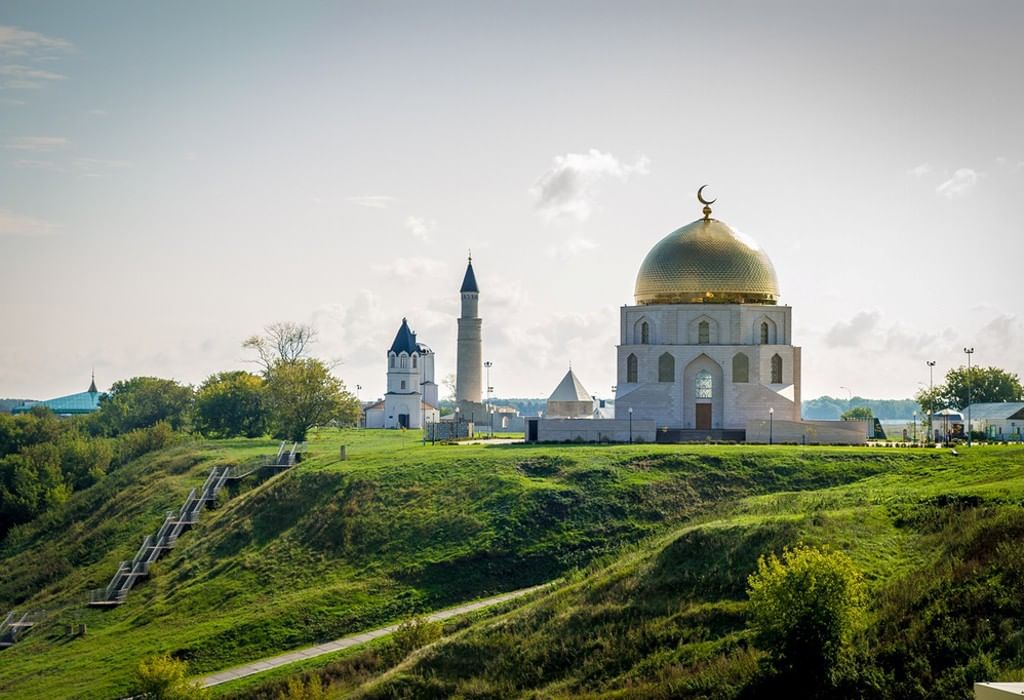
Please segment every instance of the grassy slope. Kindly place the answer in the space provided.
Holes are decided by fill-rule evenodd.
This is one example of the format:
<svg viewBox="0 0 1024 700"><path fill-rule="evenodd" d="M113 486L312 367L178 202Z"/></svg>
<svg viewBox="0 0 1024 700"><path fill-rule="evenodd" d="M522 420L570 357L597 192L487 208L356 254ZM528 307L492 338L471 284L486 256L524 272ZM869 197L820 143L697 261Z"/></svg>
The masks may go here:
<svg viewBox="0 0 1024 700"><path fill-rule="evenodd" d="M1024 592L1024 520L1019 505L1024 499L1024 450L1017 448L976 448L958 460L939 452L877 452L886 470L867 478L826 488L743 497L723 505L713 514L653 540L605 567L597 567L531 604L494 621L482 622L425 650L398 669L365 686L362 693L369 698L426 697L741 697L744 684L755 676L759 653L753 646L745 617L745 580L762 552L798 542L825 543L846 550L866 573L873 595L867 646L883 677L881 697L970 697L972 676L1020 678L1024 651L1019 628ZM349 696L352 688L338 688L336 697Z"/></svg>
<svg viewBox="0 0 1024 700"><path fill-rule="evenodd" d="M140 656L167 651L189 660L194 673L209 671L403 618L409 614L552 579L686 519L716 509L721 502L752 493L810 488L848 482L890 467L854 451L718 448L629 447L421 446L412 434L326 431L310 441L312 457L295 470L260 484L247 483L221 508L206 513L203 519L131 594L126 605L113 610L83 609L80 602L87 589L104 585L120 560L130 558L143 536L155 529L166 509L176 507L190 487L199 486L212 464L242 464L274 451L271 441L221 441L181 445L139 460L73 498L58 511L13 533L0 549L0 604L53 610L50 619L2 655L0 690L7 697L107 697L126 690L132 669ZM85 622L90 630L85 638L71 638L63 632L69 622ZM351 459L342 463L336 457L340 443L349 444Z"/></svg>

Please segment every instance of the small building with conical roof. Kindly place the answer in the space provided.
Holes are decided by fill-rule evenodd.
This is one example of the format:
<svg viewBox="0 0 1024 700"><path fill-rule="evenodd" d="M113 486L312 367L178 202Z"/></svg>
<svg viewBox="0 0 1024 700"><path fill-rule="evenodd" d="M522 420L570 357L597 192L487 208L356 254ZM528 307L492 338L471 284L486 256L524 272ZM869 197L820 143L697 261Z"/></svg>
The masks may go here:
<svg viewBox="0 0 1024 700"><path fill-rule="evenodd" d="M578 377L570 367L565 376L547 400L545 414L545 418L580 418L589 419L594 417L595 407L595 400L582 384Z"/></svg>

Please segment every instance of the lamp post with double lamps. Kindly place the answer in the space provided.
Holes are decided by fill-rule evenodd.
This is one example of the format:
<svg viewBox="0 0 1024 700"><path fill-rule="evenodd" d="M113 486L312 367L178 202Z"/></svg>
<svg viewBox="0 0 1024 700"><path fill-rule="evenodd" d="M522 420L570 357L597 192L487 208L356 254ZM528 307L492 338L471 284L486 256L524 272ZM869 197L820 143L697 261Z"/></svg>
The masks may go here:
<svg viewBox="0 0 1024 700"><path fill-rule="evenodd" d="M963 351L967 355L968 367L967 378L968 404L967 408L968 418L967 426L968 446L972 446L971 425L971 406L972 402L971 367L971 358L974 352L974 347L969 348L965 347Z"/></svg>
<svg viewBox="0 0 1024 700"><path fill-rule="evenodd" d="M773 445L773 425L774 407L769 407L769 416L770 420L769 425L769 445Z"/></svg>

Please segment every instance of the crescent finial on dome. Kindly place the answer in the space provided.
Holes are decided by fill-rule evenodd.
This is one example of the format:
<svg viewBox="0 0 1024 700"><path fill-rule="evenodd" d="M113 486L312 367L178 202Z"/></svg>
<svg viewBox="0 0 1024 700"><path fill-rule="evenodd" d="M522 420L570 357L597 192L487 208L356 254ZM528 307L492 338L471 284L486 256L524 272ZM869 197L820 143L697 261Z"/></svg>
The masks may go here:
<svg viewBox="0 0 1024 700"><path fill-rule="evenodd" d="M704 205L702 212L704 216L704 220L706 221L710 220L710 216L712 212L710 205L716 202L717 198L709 201L704 199L701 192L708 186L705 184L700 187L697 192L697 198L700 203Z"/></svg>

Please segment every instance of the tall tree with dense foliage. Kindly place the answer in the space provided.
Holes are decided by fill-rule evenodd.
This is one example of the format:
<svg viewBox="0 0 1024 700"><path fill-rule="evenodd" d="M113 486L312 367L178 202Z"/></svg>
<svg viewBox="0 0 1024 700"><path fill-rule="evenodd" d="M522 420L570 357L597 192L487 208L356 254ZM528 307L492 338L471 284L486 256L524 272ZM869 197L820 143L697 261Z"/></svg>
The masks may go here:
<svg viewBox="0 0 1024 700"><path fill-rule="evenodd" d="M267 377L266 398L272 432L275 437L298 441L304 440L307 432L314 427L331 423L346 425L356 424L360 410L357 399L346 390L342 382L332 375L328 367L320 360L307 358L289 362L279 361L271 367Z"/></svg>
<svg viewBox="0 0 1024 700"><path fill-rule="evenodd" d="M99 411L95 415L96 424L108 435L116 435L166 421L173 429L178 430L186 426L191 413L194 395L191 387L172 380L150 377L135 377L130 379L115 382L110 392L101 398Z"/></svg>
<svg viewBox="0 0 1024 700"><path fill-rule="evenodd" d="M983 403L1021 400L1024 395L1024 390L1017 375L995 367L971 367L969 375L966 366L947 371L943 388L943 395L950 405L965 409L968 403ZM970 384L970 392L968 392L968 376Z"/></svg>
<svg viewBox="0 0 1024 700"><path fill-rule="evenodd" d="M233 371L214 374L207 378L196 392L194 420L194 427L205 436L222 438L239 436L258 437L266 433L266 409L264 403L264 379L245 371Z"/></svg>
<svg viewBox="0 0 1024 700"><path fill-rule="evenodd" d="M848 649L853 635L860 623L865 602L863 576L846 554L826 548L800 547L785 550L780 558L773 554L759 559L757 569L748 579L749 610L755 627L757 644L768 653L772 669L794 687L804 689L800 696L829 697L827 689L835 686L841 658Z"/></svg>

